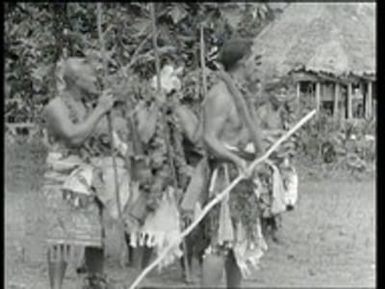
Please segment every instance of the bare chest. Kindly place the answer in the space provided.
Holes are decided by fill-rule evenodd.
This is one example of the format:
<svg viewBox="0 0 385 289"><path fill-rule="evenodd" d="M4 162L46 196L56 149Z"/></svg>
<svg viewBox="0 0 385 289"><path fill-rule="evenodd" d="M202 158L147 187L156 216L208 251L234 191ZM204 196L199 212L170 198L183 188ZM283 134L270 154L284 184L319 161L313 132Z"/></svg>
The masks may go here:
<svg viewBox="0 0 385 289"><path fill-rule="evenodd" d="M87 115L87 110L85 106L82 102L74 101L72 101L68 99L66 101L64 98L64 103L69 115L70 119L75 123L80 122L86 119Z"/></svg>
<svg viewBox="0 0 385 289"><path fill-rule="evenodd" d="M250 139L249 133L246 126L243 122L241 117L235 106L235 104L231 101L228 102L230 107L228 111L225 123L220 134L220 139L224 142L233 146L242 147L246 146Z"/></svg>

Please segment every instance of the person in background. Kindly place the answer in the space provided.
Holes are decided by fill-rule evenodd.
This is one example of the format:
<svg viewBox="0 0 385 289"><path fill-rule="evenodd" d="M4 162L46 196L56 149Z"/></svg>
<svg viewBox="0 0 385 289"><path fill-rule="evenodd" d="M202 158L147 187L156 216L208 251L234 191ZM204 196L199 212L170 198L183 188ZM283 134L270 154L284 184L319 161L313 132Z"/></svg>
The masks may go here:
<svg viewBox="0 0 385 289"><path fill-rule="evenodd" d="M288 129L288 125L290 121L288 109L286 105L289 98L289 80L284 78L274 78L265 84L264 91L266 94L267 101L257 108L257 116L263 132L266 147L270 145ZM279 164L279 170L283 178L282 180L285 191L292 190L290 195L286 194L286 210L293 210L297 199L296 184L297 177L294 167L290 165L293 152L289 150L288 152L284 150L282 153L275 153L269 158L274 160L274 162ZM273 241L278 242L283 241L279 236L279 228L281 227L282 219L282 214L273 214L269 213L266 217L262 219L264 236L271 235ZM296 183L291 184L292 180ZM295 186L294 188L290 187L293 185Z"/></svg>

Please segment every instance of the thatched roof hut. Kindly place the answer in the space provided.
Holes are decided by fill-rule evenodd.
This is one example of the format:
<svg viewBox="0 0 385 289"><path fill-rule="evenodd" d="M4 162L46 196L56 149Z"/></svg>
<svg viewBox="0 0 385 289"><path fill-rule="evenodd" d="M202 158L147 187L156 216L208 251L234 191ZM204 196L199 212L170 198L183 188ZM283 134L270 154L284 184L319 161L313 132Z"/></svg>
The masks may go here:
<svg viewBox="0 0 385 289"><path fill-rule="evenodd" d="M297 100L301 99L301 85L304 81L313 83L314 96L317 109L321 108L327 102L334 101L332 112L335 116L342 115L347 118L354 118L356 99L353 92L359 89L363 96L360 101L365 108L365 116L372 117L374 89L373 83L376 79L375 51L376 47L376 38L375 3L293 3L286 7L280 17L274 21L263 30L254 41L253 49L254 55L261 55L261 65L259 69L262 79L267 80L271 77L279 77L291 74L297 83ZM329 90L330 85L334 86L333 92L325 97L324 91Z"/></svg>
<svg viewBox="0 0 385 289"><path fill-rule="evenodd" d="M279 18L267 27L255 40L254 48L255 54L262 54L262 73L274 70L276 74L282 75L294 70L310 71L332 75L339 77L349 75L374 77L376 73L375 58L376 37L375 32L375 3L291 3L284 11Z"/></svg>

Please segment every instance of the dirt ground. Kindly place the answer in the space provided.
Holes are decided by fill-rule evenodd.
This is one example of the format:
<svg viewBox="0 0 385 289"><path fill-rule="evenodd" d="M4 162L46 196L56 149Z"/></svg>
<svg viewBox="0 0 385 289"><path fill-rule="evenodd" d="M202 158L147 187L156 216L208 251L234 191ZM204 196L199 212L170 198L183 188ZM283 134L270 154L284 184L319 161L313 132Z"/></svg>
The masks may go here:
<svg viewBox="0 0 385 289"><path fill-rule="evenodd" d="M269 243L269 250L262 259L260 270L243 284L247 287L375 287L375 183L374 178L358 181L334 178L326 180L301 180L299 190L300 197L296 211L285 213L281 233L282 244ZM42 249L38 246L41 235L38 228L27 224L38 224L39 213L38 200L33 193L6 190L5 201L5 243L6 247L5 266L5 288L49 289L47 271ZM179 264L175 264L160 274L154 271L145 281L144 285L168 288L175 287L189 287L182 282ZM134 271L128 269L119 269L116 254L112 249L107 264L107 272L117 283L120 289L132 283ZM70 267L63 288L80 288L80 281ZM195 268L195 280L197 283L197 268Z"/></svg>

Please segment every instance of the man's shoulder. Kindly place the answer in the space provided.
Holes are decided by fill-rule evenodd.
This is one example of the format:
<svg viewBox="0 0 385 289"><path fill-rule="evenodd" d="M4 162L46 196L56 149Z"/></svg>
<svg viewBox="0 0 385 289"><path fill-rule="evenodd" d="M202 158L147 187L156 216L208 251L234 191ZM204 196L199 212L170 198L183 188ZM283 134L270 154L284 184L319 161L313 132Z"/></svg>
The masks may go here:
<svg viewBox="0 0 385 289"><path fill-rule="evenodd" d="M55 96L57 97L52 98L48 103L46 106L47 107L51 107L64 106L65 104L61 97Z"/></svg>
<svg viewBox="0 0 385 289"><path fill-rule="evenodd" d="M51 112L55 113L61 110L66 108L65 104L61 98L60 97L56 97L52 99L48 102L48 103L44 109L44 113L48 113Z"/></svg>
<svg viewBox="0 0 385 289"><path fill-rule="evenodd" d="M218 80L210 89L208 93L208 97L218 99L224 99L229 97L229 92L226 85L223 80Z"/></svg>
<svg viewBox="0 0 385 289"><path fill-rule="evenodd" d="M223 80L219 79L211 86L210 91L220 91L227 90L227 89L226 85Z"/></svg>

